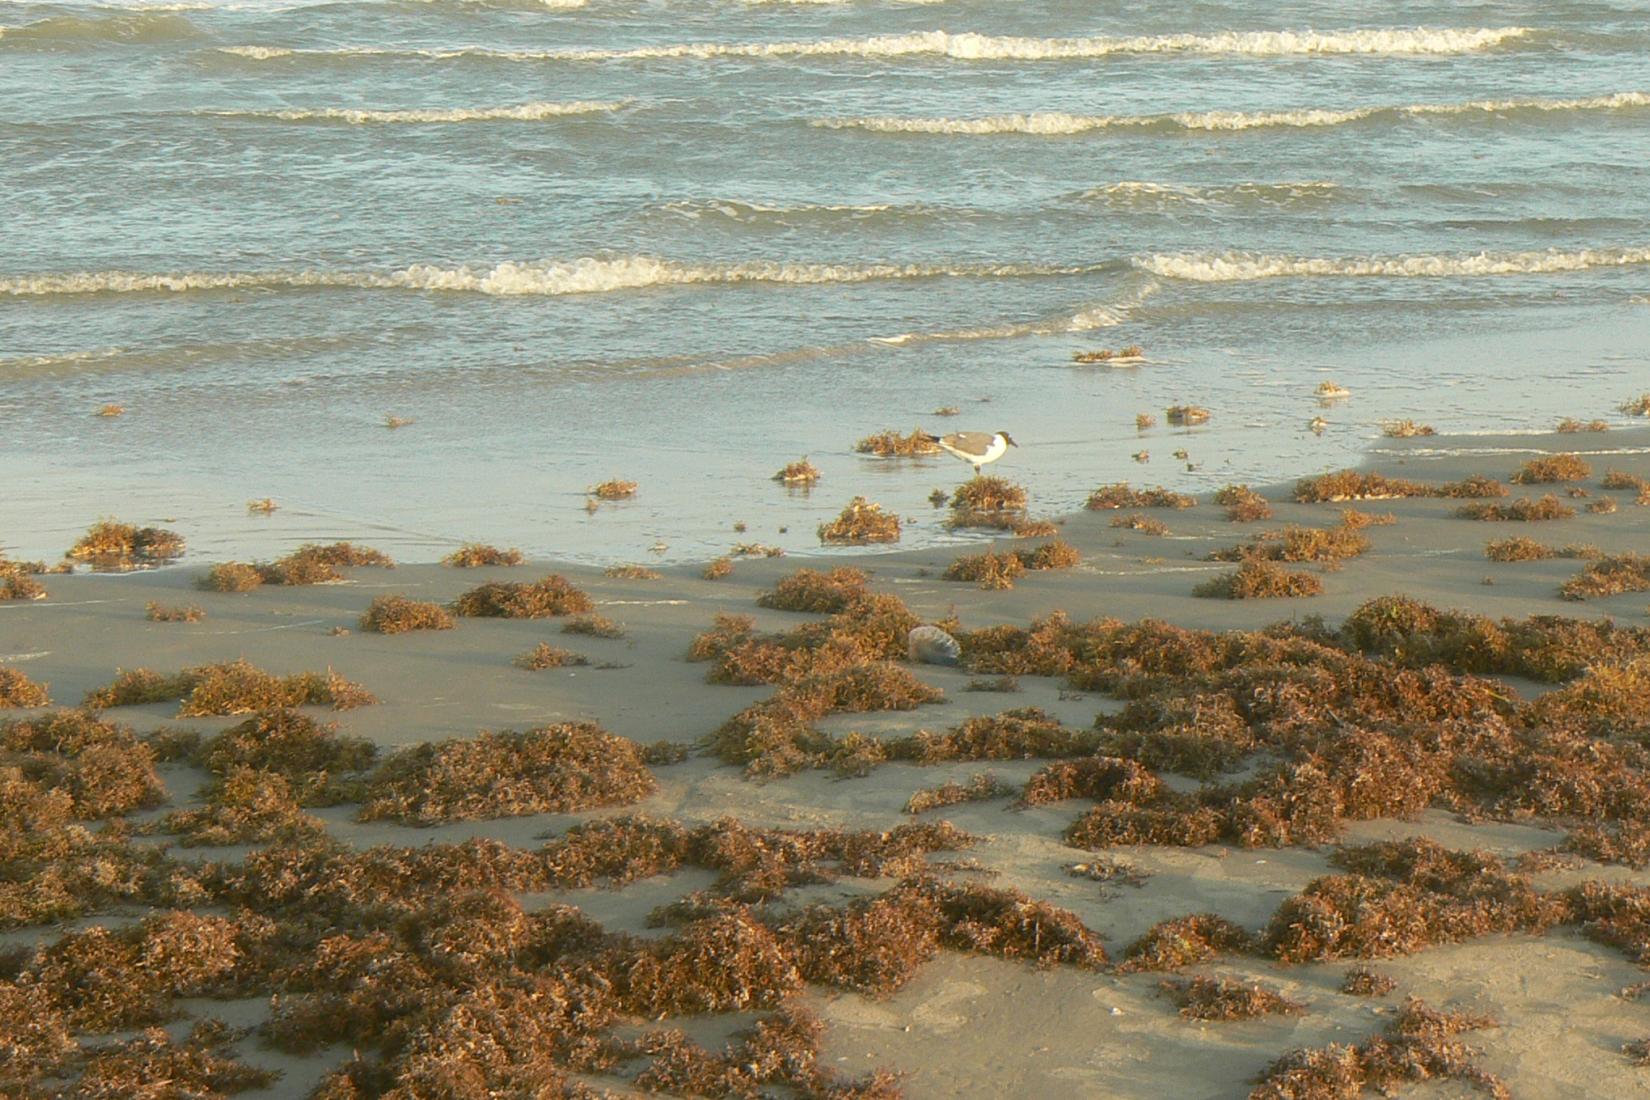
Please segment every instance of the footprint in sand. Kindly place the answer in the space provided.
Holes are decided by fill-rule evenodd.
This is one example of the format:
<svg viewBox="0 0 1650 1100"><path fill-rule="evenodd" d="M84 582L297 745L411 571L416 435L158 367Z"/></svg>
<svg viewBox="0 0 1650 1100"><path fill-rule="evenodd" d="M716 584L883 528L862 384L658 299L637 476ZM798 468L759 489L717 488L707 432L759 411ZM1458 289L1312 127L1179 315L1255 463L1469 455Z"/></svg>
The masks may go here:
<svg viewBox="0 0 1650 1100"><path fill-rule="evenodd" d="M968 1014L960 1009L960 1004L986 994L986 987L972 982L957 981L946 983L939 991L916 1008L912 1014L913 1021L927 1030L943 1034L958 1030L969 1021Z"/></svg>

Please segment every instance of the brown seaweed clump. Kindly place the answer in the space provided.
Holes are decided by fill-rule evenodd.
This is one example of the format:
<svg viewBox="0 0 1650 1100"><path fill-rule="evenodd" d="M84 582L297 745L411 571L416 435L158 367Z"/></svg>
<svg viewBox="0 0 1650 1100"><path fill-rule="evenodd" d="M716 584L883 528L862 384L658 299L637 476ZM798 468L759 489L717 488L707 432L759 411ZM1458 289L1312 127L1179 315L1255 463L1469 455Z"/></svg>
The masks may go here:
<svg viewBox="0 0 1650 1100"><path fill-rule="evenodd" d="M581 666L589 663L587 658L582 655L541 642L531 650L516 659L514 663L518 667L534 671L571 666Z"/></svg>
<svg viewBox="0 0 1650 1100"><path fill-rule="evenodd" d="M858 568L839 567L826 572L803 568L779 581L773 591L764 593L757 598L758 606L788 611L836 614L846 609L850 603L866 594L867 574Z"/></svg>
<svg viewBox="0 0 1650 1100"><path fill-rule="evenodd" d="M1650 393L1644 393L1623 403L1619 408L1624 414L1632 416L1650 416Z"/></svg>
<svg viewBox="0 0 1650 1100"><path fill-rule="evenodd" d="M1228 484L1215 493L1213 502L1226 508L1226 518L1233 522L1252 522L1272 518L1274 512L1269 502L1260 494L1245 484Z"/></svg>
<svg viewBox="0 0 1650 1100"><path fill-rule="evenodd" d="M152 527L141 528L111 519L103 519L94 524L65 554L65 558L86 562L101 570L129 570L162 564L180 557L184 551L184 540L173 531Z"/></svg>
<svg viewBox="0 0 1650 1100"><path fill-rule="evenodd" d="M1599 557L1601 552L1593 545L1570 544L1562 547L1551 547L1524 536L1515 536L1504 540L1493 540L1485 545L1485 555L1487 559L1505 563L1558 558L1571 558L1590 559Z"/></svg>
<svg viewBox="0 0 1650 1100"><path fill-rule="evenodd" d="M1433 436L1437 434L1432 426L1418 423L1411 419L1382 421L1382 435L1391 438L1402 438L1425 437Z"/></svg>
<svg viewBox="0 0 1650 1100"><path fill-rule="evenodd" d="M805 457L784 466L771 479L789 486L811 486L819 481L823 474Z"/></svg>
<svg viewBox="0 0 1650 1100"><path fill-rule="evenodd" d="M595 499L605 501L613 501L633 498L637 493L639 487L637 482L619 479L609 479L596 485L589 490L589 495Z"/></svg>
<svg viewBox="0 0 1650 1100"><path fill-rule="evenodd" d="M703 568L702 577L707 580L719 580L732 574L734 570L732 557L724 556L712 560Z"/></svg>
<svg viewBox="0 0 1650 1100"><path fill-rule="evenodd" d="M559 574L551 574L536 582L494 582L481 585L460 595L451 606L454 613L460 616L533 619L591 612L595 605L588 595Z"/></svg>
<svg viewBox="0 0 1650 1100"><path fill-rule="evenodd" d="M290 784L291 797L304 806L318 806L353 800L357 793L355 779L373 763L378 750L371 742L362 738L340 735L335 725L319 723L299 711L271 710L260 713L200 743L190 755L195 762L222 780L238 771L248 770L280 777Z"/></svg>
<svg viewBox="0 0 1650 1100"><path fill-rule="evenodd" d="M1506 1100L1511 1095L1504 1083L1474 1062L1477 1052L1455 1037L1462 1032L1496 1025L1486 1016L1439 1012L1412 998L1403 1006L1382 1035L1355 1046L1333 1044L1325 1048L1297 1050L1283 1056L1266 1069L1248 1100L1352 1100L1368 1091L1394 1096L1400 1085L1431 1080L1454 1080L1463 1082L1496 1100Z"/></svg>
<svg viewBox="0 0 1650 1100"><path fill-rule="evenodd" d="M1554 430L1560 433L1601 432L1609 430L1610 426L1606 421L1596 419L1584 422L1572 417L1564 417L1558 421Z"/></svg>
<svg viewBox="0 0 1650 1100"><path fill-rule="evenodd" d="M170 678L146 669L122 671L109 686L88 693L84 705L94 709L182 700L179 717L244 714L307 705L325 705L341 711L378 702L362 687L329 670L327 674L305 673L282 677L269 674L242 660L186 669Z"/></svg>
<svg viewBox="0 0 1650 1100"><path fill-rule="evenodd" d="M45 598L47 593L44 587L32 578L31 574L46 572L43 562L12 561L0 551L0 600L35 600Z"/></svg>
<svg viewBox="0 0 1650 1100"><path fill-rule="evenodd" d="M860 544L899 541L902 523L897 515L883 510L881 506L857 495L843 510L836 519L818 528L818 536L823 543Z"/></svg>
<svg viewBox="0 0 1650 1100"><path fill-rule="evenodd" d="M1291 525L1279 531L1262 534L1246 544L1212 553L1209 560L1222 561L1262 560L1288 562L1337 562L1364 554L1370 547L1370 541L1358 527L1345 524L1330 528L1311 528Z"/></svg>
<svg viewBox="0 0 1650 1100"><path fill-rule="evenodd" d="M264 584L264 578L257 567L245 563L229 562L213 566L205 576L201 577L198 583L201 588L212 591L239 593L249 591Z"/></svg>
<svg viewBox="0 0 1650 1100"><path fill-rule="evenodd" d="M935 809L972 802L993 800L1015 794L1015 789L990 773L975 773L966 783L950 782L935 787L918 790L911 795L903 808L906 814L919 814Z"/></svg>
<svg viewBox="0 0 1650 1100"><path fill-rule="evenodd" d="M454 619L445 608L435 602L414 600L403 595L376 597L359 620L359 628L365 631L386 634L394 634L424 630L448 630L454 627Z"/></svg>
<svg viewBox="0 0 1650 1100"><path fill-rule="evenodd" d="M1601 557L1591 562L1579 573L1562 583L1560 593L1564 599L1574 601L1606 597L1623 593L1650 590L1650 555L1628 553L1619 555Z"/></svg>
<svg viewBox="0 0 1650 1100"><path fill-rule="evenodd" d="M942 450L921 427L905 436L894 430L887 430L862 438L855 446L855 452L880 457L910 457L942 454Z"/></svg>
<svg viewBox="0 0 1650 1100"><path fill-rule="evenodd" d="M1192 496L1173 492L1162 487L1134 491L1127 483L1114 483L1100 486L1089 495L1084 507L1095 511L1113 509L1159 507L1182 509L1194 506L1196 502Z"/></svg>
<svg viewBox="0 0 1650 1100"><path fill-rule="evenodd" d="M1346 971L1339 989L1343 994L1365 997L1381 997L1389 994L1396 988L1397 982L1389 976L1378 972L1368 967L1358 966Z"/></svg>
<svg viewBox="0 0 1650 1100"><path fill-rule="evenodd" d="M172 811L162 820L165 830L178 836L184 846L191 847L300 841L324 834L324 825L319 819L303 813L286 777L275 773L240 767L234 769L203 791L206 804L200 808Z"/></svg>
<svg viewBox="0 0 1650 1100"><path fill-rule="evenodd" d="M442 559L442 564L452 567L465 568L500 566L515 566L523 564L525 557L519 549L502 549L482 543L466 543L458 549L449 554Z"/></svg>
<svg viewBox="0 0 1650 1100"><path fill-rule="evenodd" d="M562 626L562 633L609 639L618 639L625 637L625 630L622 625L604 616L593 613L575 616Z"/></svg>
<svg viewBox="0 0 1650 1100"><path fill-rule="evenodd" d="M1201 1021L1227 1021L1259 1018L1271 1015L1298 1015L1305 1012L1305 1005L1251 982L1243 982L1224 978L1196 977L1189 980L1168 980L1161 986L1176 1005L1183 1018Z"/></svg>
<svg viewBox="0 0 1650 1100"><path fill-rule="evenodd" d="M1510 521L1533 522L1573 518L1576 514L1575 509L1563 503L1555 495L1547 494L1539 498L1519 498L1507 504L1494 504L1479 502L1461 506L1456 513L1458 517L1483 521Z"/></svg>
<svg viewBox="0 0 1650 1100"><path fill-rule="evenodd" d="M453 821L553 812L570 812L632 803L653 792L656 785L637 745L590 722L557 724L526 731L482 732L478 737L407 747L386 758L368 782L361 820L389 819L423 825Z"/></svg>
<svg viewBox="0 0 1650 1100"><path fill-rule="evenodd" d="M1321 580L1311 574L1289 571L1272 561L1249 558L1242 561L1237 569L1200 584L1193 589L1193 595L1197 597L1235 599L1308 597L1321 594L1324 588Z"/></svg>
<svg viewBox="0 0 1650 1100"><path fill-rule="evenodd" d="M942 575L944 579L954 581L977 582L982 589L999 590L1012 588L1015 580L1024 574L1026 568L1018 556L1011 551L1003 554L990 551L977 555L967 555L954 560Z"/></svg>
<svg viewBox="0 0 1650 1100"><path fill-rule="evenodd" d="M1175 405L1167 408L1165 414L1167 423L1178 426L1191 426L1207 423L1211 418L1211 412L1207 408L1193 405Z"/></svg>
<svg viewBox="0 0 1650 1100"><path fill-rule="evenodd" d="M1515 484L1541 484L1580 481L1590 476L1592 472L1591 467L1577 455L1571 452L1532 459L1524 463L1510 479Z"/></svg>
<svg viewBox="0 0 1650 1100"><path fill-rule="evenodd" d="M1009 529L1023 519L1028 500L1027 490L998 476L976 475L953 491L950 501L951 514L947 522L951 528L980 527Z"/></svg>
<svg viewBox="0 0 1650 1100"><path fill-rule="evenodd" d="M35 682L20 670L0 664L0 708L12 708L31 709L49 705L50 701L47 685Z"/></svg>
<svg viewBox="0 0 1650 1100"><path fill-rule="evenodd" d="M1160 537L1168 535L1170 530L1166 523L1153 517L1137 512L1113 517L1110 523L1110 527L1136 530L1148 535Z"/></svg>
<svg viewBox="0 0 1650 1100"><path fill-rule="evenodd" d="M1128 971L1154 971L1177 970L1186 966L1210 961L1223 954L1251 952L1255 945L1254 937L1231 921L1212 913L1201 913L1159 922L1126 949L1121 969Z"/></svg>
<svg viewBox="0 0 1650 1100"><path fill-rule="evenodd" d="M639 580L658 580L662 575L656 570L636 564L619 564L607 567L604 571L605 576L616 579Z"/></svg>
<svg viewBox="0 0 1650 1100"><path fill-rule="evenodd" d="M1099 363L1117 360L1134 360L1144 356L1144 349L1139 345L1129 345L1119 349L1101 349L1073 353L1072 361L1081 364Z"/></svg>
<svg viewBox="0 0 1650 1100"><path fill-rule="evenodd" d="M1478 474L1454 483L1430 484L1388 477L1378 473L1362 473L1352 470L1343 470L1297 481L1293 493L1294 500L1301 503L1337 502L1361 500L1431 497L1475 499L1507 496L1506 486Z"/></svg>
<svg viewBox="0 0 1650 1100"><path fill-rule="evenodd" d="M152 601L146 604L146 617L149 621L193 623L201 621L205 618L205 611L195 606L168 607Z"/></svg>

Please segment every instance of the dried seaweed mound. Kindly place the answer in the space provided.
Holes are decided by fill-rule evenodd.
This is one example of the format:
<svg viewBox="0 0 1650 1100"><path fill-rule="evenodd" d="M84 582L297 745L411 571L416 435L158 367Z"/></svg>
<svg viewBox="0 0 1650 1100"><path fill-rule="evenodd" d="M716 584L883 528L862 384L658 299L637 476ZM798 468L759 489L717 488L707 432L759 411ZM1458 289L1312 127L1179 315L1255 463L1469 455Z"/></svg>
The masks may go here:
<svg viewBox="0 0 1650 1100"><path fill-rule="evenodd" d="M1570 452L1532 459L1525 462L1510 480L1517 484L1539 484L1568 482L1584 480L1592 474L1591 467L1577 455Z"/></svg>
<svg viewBox="0 0 1650 1100"><path fill-rule="evenodd" d="M466 543L458 549L449 554L442 559L442 564L453 567L464 568L503 566L517 566L524 562L524 556L519 549L501 549L487 544L477 543Z"/></svg>
<svg viewBox="0 0 1650 1100"><path fill-rule="evenodd" d="M1157 507L1181 509L1193 507L1196 503L1193 497L1171 491L1161 487L1139 490L1132 489L1127 483L1120 482L1100 486L1088 496L1085 507L1093 511L1113 509Z"/></svg>
<svg viewBox="0 0 1650 1100"><path fill-rule="evenodd" d="M899 541L902 522L896 514L884 511L880 505L857 495L832 522L818 526L818 536L823 543L862 544Z"/></svg>
<svg viewBox="0 0 1650 1100"><path fill-rule="evenodd" d="M1177 1006L1183 1018L1202 1021L1226 1021L1258 1018L1270 1015L1299 1015L1305 1011L1304 1005L1252 982L1244 982L1223 978L1198 977L1188 980L1172 980L1164 982L1162 987Z"/></svg>
<svg viewBox="0 0 1650 1100"><path fill-rule="evenodd" d="M182 700L179 717L246 714L309 705L325 705L341 711L378 702L367 690L329 670L326 674L304 673L283 677L265 673L243 659L235 661L186 669L170 677L145 669L122 671L109 686L89 692L83 705L96 709Z"/></svg>
<svg viewBox="0 0 1650 1100"><path fill-rule="evenodd" d="M656 785L639 746L592 723L565 723L526 731L483 732L475 739L458 739L404 748L385 759L367 785L361 820L389 819L418 824L552 812L568 812L632 803L653 792Z"/></svg>
<svg viewBox="0 0 1650 1100"><path fill-rule="evenodd" d="M138 527L109 519L97 521L65 554L65 558L88 563L95 569L120 571L148 567L174 560L184 553L184 540L174 532L156 527Z"/></svg>
<svg viewBox="0 0 1650 1100"><path fill-rule="evenodd" d="M918 427L906 436L894 430L886 430L863 438L855 444L856 453L873 455L879 457L906 457L936 455L943 453L941 448L929 438L929 434Z"/></svg>
<svg viewBox="0 0 1650 1100"><path fill-rule="evenodd" d="M1175 970L1190 965L1209 961L1224 953L1244 953L1254 950L1254 937L1231 921L1212 913L1202 913L1166 920L1156 924L1126 949L1122 969L1129 971L1152 971Z"/></svg>
<svg viewBox="0 0 1650 1100"><path fill-rule="evenodd" d="M1591 598L1601 598L1624 593L1650 590L1650 555L1626 553L1618 555L1602 557L1589 563L1582 571L1562 584L1560 594L1566 600L1579 601Z"/></svg>
<svg viewBox="0 0 1650 1100"><path fill-rule="evenodd" d="M1320 595L1323 590L1322 581L1310 574L1287 570L1273 561L1249 558L1242 561L1236 570L1211 579L1193 588L1193 595L1208 598L1241 599L1270 598L1291 598Z"/></svg>
<svg viewBox="0 0 1650 1100"><path fill-rule="evenodd" d="M231 727L203 742L193 754L195 762L221 778L241 768L276 774L290 782L295 799L305 806L326 805L353 800L352 778L371 766L378 750L369 740L339 734L335 725L323 725L308 716L292 710L269 710Z"/></svg>
<svg viewBox="0 0 1650 1100"><path fill-rule="evenodd" d="M454 619L442 606L434 602L414 600L403 596L381 596L374 599L359 621L360 629L370 632L393 634L423 630L448 630L454 627Z"/></svg>
<svg viewBox="0 0 1650 1100"><path fill-rule="evenodd" d="M540 618L585 613L594 610L594 604L588 595L558 574L551 574L536 582L494 582L481 585L462 594L452 605L453 612L465 617Z"/></svg>
<svg viewBox="0 0 1650 1100"><path fill-rule="evenodd" d="M50 705L48 685L31 680L22 670L0 665L0 708L35 708Z"/></svg>
<svg viewBox="0 0 1650 1100"><path fill-rule="evenodd" d="M773 591L764 593L757 598L758 606L789 611L835 614L844 611L850 603L866 593L867 576L864 571L850 567L838 567L827 572L803 568L779 581Z"/></svg>
<svg viewBox="0 0 1650 1100"><path fill-rule="evenodd" d="M1025 488L998 477L978 474L952 492L950 504L952 510L946 524L953 528L983 527L1009 531L1024 519L1028 498Z"/></svg>

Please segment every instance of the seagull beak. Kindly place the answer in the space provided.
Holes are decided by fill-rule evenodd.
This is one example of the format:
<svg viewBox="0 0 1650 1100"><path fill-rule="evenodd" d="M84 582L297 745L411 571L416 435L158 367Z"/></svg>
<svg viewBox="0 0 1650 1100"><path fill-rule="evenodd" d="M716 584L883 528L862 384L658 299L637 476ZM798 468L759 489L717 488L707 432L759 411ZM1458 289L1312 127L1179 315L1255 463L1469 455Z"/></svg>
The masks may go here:
<svg viewBox="0 0 1650 1100"><path fill-rule="evenodd" d="M1006 433L1002 433L1004 441L1011 446L1017 447L1019 445Z"/></svg>

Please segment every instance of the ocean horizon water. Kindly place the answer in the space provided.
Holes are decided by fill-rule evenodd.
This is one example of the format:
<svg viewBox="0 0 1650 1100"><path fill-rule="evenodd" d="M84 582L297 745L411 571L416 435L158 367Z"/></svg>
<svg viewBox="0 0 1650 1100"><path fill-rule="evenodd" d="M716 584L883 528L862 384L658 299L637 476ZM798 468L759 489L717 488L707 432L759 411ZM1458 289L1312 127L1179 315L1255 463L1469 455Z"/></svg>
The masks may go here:
<svg viewBox="0 0 1650 1100"><path fill-rule="evenodd" d="M516 545L536 555L598 561L711 558L739 540L816 549L815 526L862 493L915 518L906 543L951 539L925 498L971 473L954 459L872 460L851 453L856 439L882 429L1009 430L1021 444L995 471L1028 485L1038 515L1072 510L1095 485L1119 479L1197 491L1355 464L1389 420L1410 417L1453 433L1547 429L1562 415L1633 424L1617 406L1650 388L1650 5L1570 1L1493 5L1212 2L1153 6L994 0L227 0L112 3L4 1L0 24L0 543L12 555L54 556L97 516L177 525L198 560L271 555L308 538L365 537L409 560L431 560L466 538ZM785 491L771 474L806 453L826 475L809 495ZM641 482L636 500L586 511L585 488L612 476ZM1143 346L1138 366L1075 365L1074 352ZM1192 402L1212 410L1207 427L1169 429L1163 408ZM1351 396L1324 404L1315 387L1332 379ZM272 516L248 514L247 499L279 501Z"/></svg>

